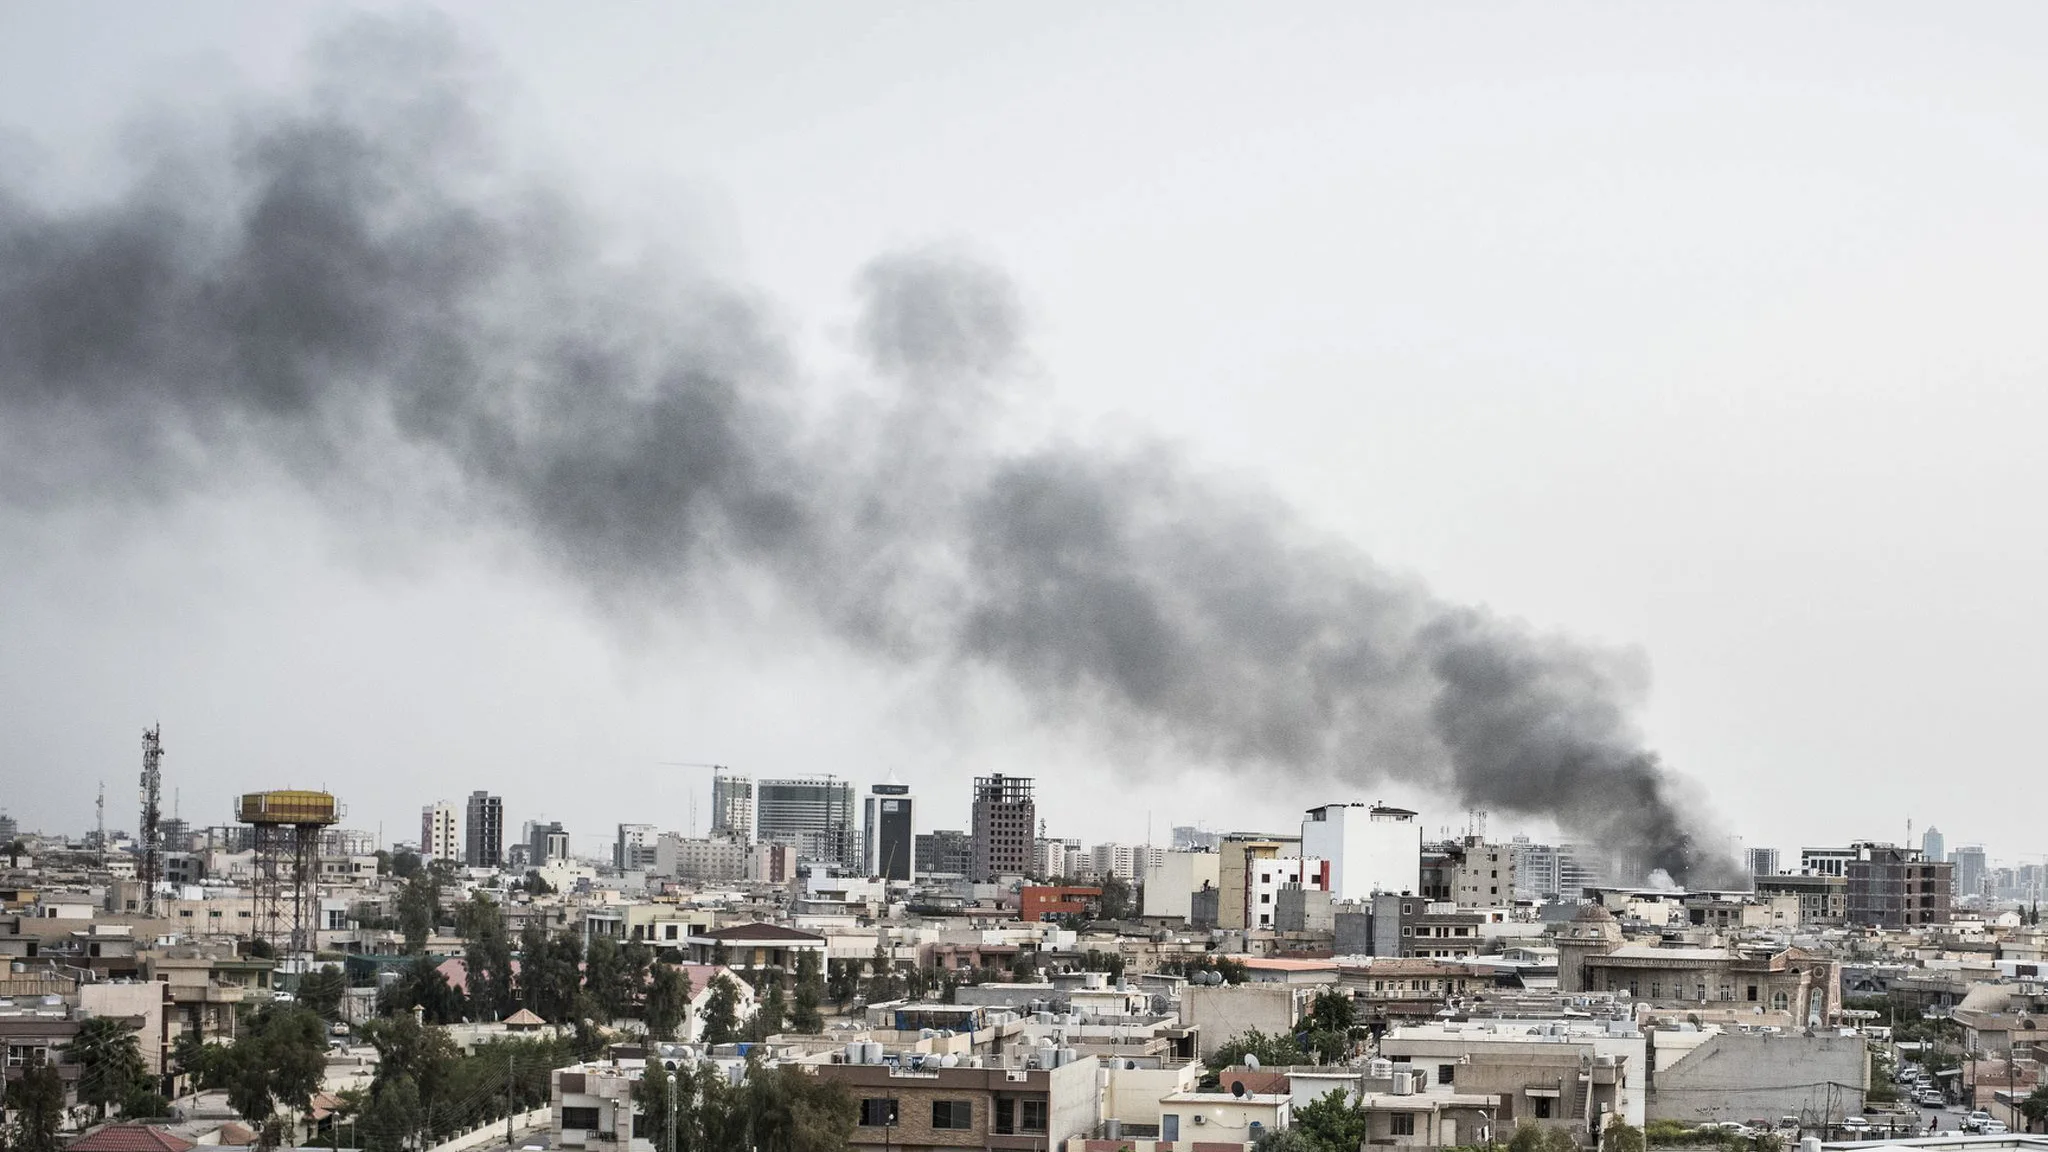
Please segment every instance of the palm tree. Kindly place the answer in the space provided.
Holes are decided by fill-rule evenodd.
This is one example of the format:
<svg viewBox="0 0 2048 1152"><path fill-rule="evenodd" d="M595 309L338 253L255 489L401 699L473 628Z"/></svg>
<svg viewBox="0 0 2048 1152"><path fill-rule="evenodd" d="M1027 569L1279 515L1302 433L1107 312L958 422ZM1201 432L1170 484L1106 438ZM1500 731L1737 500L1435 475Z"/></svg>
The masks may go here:
<svg viewBox="0 0 2048 1152"><path fill-rule="evenodd" d="M93 1105L97 1119L104 1119L109 1105L124 1102L143 1088L148 1074L142 1058L137 1034L121 1019L113 1017L95 1017L84 1022L64 1050L69 1061L81 1067L78 1095L80 1102Z"/></svg>

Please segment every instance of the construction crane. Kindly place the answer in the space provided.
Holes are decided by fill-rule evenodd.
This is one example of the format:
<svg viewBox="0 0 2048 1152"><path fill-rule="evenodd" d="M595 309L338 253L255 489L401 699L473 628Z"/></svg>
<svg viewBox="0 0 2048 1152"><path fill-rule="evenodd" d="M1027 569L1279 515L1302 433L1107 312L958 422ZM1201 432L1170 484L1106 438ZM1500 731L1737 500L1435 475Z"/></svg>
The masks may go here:
<svg viewBox="0 0 2048 1152"><path fill-rule="evenodd" d="M729 771L726 766L717 764L700 762L676 762L664 761L655 763L659 766L682 767L688 768L711 769L715 775ZM689 795L689 834L693 839L697 834L697 797L693 789Z"/></svg>

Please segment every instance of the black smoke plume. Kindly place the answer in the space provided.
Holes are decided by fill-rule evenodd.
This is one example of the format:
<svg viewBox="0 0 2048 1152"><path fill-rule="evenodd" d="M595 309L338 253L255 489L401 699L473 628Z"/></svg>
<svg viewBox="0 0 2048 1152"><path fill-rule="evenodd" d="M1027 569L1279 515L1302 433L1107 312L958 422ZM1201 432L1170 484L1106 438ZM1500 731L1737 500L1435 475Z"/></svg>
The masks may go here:
<svg viewBox="0 0 2048 1152"><path fill-rule="evenodd" d="M13 502L176 498L278 470L340 509L359 491L422 492L440 508L513 529L601 601L657 605L763 577L857 649L889 662L957 661L1001 672L1049 715L1082 717L1218 764L1272 766L1303 778L1408 779L1493 811L1539 814L1641 865L1700 883L1729 875L1630 722L1635 680L1626 663L1433 596L1313 530L1273 496L1206 474L1170 445L997 444L1003 392L1021 354L1021 311L1005 278L971 261L933 251L878 258L859 277L863 340L881 397L826 406L809 397L782 341L749 297L672 268L620 264L600 230L560 191L510 170L466 79L466 56L440 27L367 22L325 43L305 93L249 109L232 127L161 140L134 180L100 202L51 206L0 183L0 489Z"/></svg>

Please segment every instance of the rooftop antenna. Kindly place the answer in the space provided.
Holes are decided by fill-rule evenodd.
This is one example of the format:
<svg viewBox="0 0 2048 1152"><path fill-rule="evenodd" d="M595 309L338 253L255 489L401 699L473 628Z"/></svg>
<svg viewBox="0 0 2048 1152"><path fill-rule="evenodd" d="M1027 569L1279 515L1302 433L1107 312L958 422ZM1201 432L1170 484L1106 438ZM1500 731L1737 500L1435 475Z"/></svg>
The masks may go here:
<svg viewBox="0 0 2048 1152"><path fill-rule="evenodd" d="M103 870L106 865L106 838L104 812L105 801L104 782L101 780L96 803L96 840L98 866Z"/></svg>

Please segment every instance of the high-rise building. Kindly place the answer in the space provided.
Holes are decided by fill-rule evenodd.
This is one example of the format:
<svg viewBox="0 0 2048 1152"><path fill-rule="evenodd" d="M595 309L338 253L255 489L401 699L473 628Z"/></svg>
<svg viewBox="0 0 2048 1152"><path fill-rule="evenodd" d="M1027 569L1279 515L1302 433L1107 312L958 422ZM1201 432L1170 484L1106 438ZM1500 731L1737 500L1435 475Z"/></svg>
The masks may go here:
<svg viewBox="0 0 2048 1152"><path fill-rule="evenodd" d="M1415 893L1418 889L1422 851L1422 829L1413 811L1379 804L1329 804L1308 810L1302 820L1299 855L1328 861L1331 872L1330 891L1336 900L1360 900L1378 893Z"/></svg>
<svg viewBox="0 0 2048 1152"><path fill-rule="evenodd" d="M18 826L14 817L0 812L0 849L4 847L18 837Z"/></svg>
<svg viewBox="0 0 2048 1152"><path fill-rule="evenodd" d="M654 825L641 823L623 823L618 825L613 856L614 867L623 872L643 871L655 864L657 831Z"/></svg>
<svg viewBox="0 0 2048 1152"><path fill-rule="evenodd" d="M1174 826L1171 830L1172 850L1177 852L1188 851L1216 851L1221 842L1221 834L1205 830L1196 826Z"/></svg>
<svg viewBox="0 0 2048 1152"><path fill-rule="evenodd" d="M1554 845L1534 843L1527 836L1519 835L1511 840L1510 849L1514 869L1516 897L1522 900L1540 901L1558 898L1561 891L1560 854Z"/></svg>
<svg viewBox="0 0 2048 1152"><path fill-rule="evenodd" d="M1041 836L1034 839L1031 873L1031 877L1048 881L1056 877L1072 878L1080 876L1085 869L1081 844L1078 838L1050 838Z"/></svg>
<svg viewBox="0 0 2048 1152"><path fill-rule="evenodd" d="M1930 862L1947 862L1947 857L1944 836L1936 826L1929 826L1923 835L1921 847L1923 858Z"/></svg>
<svg viewBox="0 0 2048 1152"><path fill-rule="evenodd" d="M422 809L422 834L420 842L420 852L423 859L453 862L463 858L459 847L455 810L452 804L438 801Z"/></svg>
<svg viewBox="0 0 2048 1152"><path fill-rule="evenodd" d="M1955 895L1959 898L1982 896L1985 891L1985 882L1988 872L1988 860L1985 848L1980 845L1963 845L1954 850L1950 857L1953 869Z"/></svg>
<svg viewBox="0 0 2048 1152"><path fill-rule="evenodd" d="M715 837L737 838L743 842L751 842L754 836L754 782L750 776L716 771L712 778L712 803L709 833Z"/></svg>
<svg viewBox="0 0 2048 1152"><path fill-rule="evenodd" d="M1861 844L1858 858L1846 865L1846 917L1851 924L1894 929L1952 922L1953 864L1924 861L1919 849L1882 844Z"/></svg>
<svg viewBox="0 0 2048 1152"><path fill-rule="evenodd" d="M1147 870L1164 864L1167 849L1161 847L1112 843L1104 843L1092 847L1088 856L1088 874L1100 881L1115 876L1135 883L1140 880Z"/></svg>
<svg viewBox="0 0 2048 1152"><path fill-rule="evenodd" d="M888 880L911 881L914 864L914 800L907 785L901 783L892 775L887 782L873 785L864 802L864 862L867 875Z"/></svg>
<svg viewBox="0 0 2048 1152"><path fill-rule="evenodd" d="M861 869L860 843L855 830L855 796L853 783L828 777L763 780L758 783L754 815L756 836L761 840L790 844L802 859L835 863L852 872Z"/></svg>
<svg viewBox="0 0 2048 1152"><path fill-rule="evenodd" d="M915 872L921 876L941 875L954 876L967 876L973 866L973 842L971 836L964 830L936 830L930 833L915 835Z"/></svg>
<svg viewBox="0 0 2048 1152"><path fill-rule="evenodd" d="M531 867L539 868L554 860L566 860L569 856L569 837L560 821L532 821L527 823L525 840L528 846L528 862Z"/></svg>
<svg viewBox="0 0 2048 1152"><path fill-rule="evenodd" d="M1746 859L1749 876L1776 876L1779 870L1779 855L1777 849L1752 847L1746 850Z"/></svg>
<svg viewBox="0 0 2048 1152"><path fill-rule="evenodd" d="M974 779L972 808L973 866L969 879L986 884L1005 876L1024 876L1030 872L1036 830L1036 812L1031 778L998 774Z"/></svg>
<svg viewBox="0 0 2048 1152"><path fill-rule="evenodd" d="M504 828L502 798L479 790L469 796L466 809L464 862L470 867L500 867L504 862L503 854Z"/></svg>

